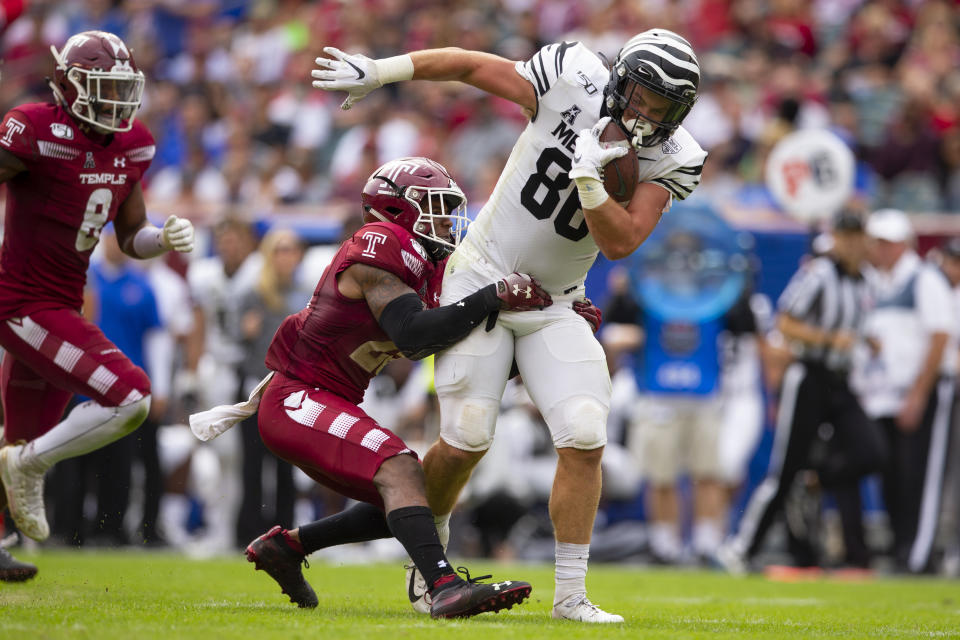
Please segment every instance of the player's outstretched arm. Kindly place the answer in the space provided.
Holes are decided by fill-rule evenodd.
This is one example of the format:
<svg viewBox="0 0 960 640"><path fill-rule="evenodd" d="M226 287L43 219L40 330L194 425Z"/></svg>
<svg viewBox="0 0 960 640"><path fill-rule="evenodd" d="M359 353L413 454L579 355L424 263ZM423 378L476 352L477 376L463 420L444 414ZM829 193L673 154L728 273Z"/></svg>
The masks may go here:
<svg viewBox="0 0 960 640"><path fill-rule="evenodd" d="M182 252L191 252L194 244L194 231L192 223L188 220L173 216L169 216L162 228L155 227L147 220L145 203L141 186L138 182L124 202L119 207L117 216L114 222L120 247L128 255L134 258L143 259L151 258L171 250Z"/></svg>
<svg viewBox="0 0 960 640"><path fill-rule="evenodd" d="M13 154L0 148L0 183L4 183L20 173L27 170L27 168L22 161Z"/></svg>
<svg viewBox="0 0 960 640"><path fill-rule="evenodd" d="M386 84L408 80L459 81L516 103L532 112L536 112L537 102L533 85L516 71L515 62L489 53L466 50L454 47L424 50L384 59L372 59L360 54L349 54L332 47L323 49L331 58L316 58L316 64L320 68L312 71L313 87L330 91L345 91L349 94L340 108L347 109L370 92Z"/></svg>
<svg viewBox="0 0 960 640"><path fill-rule="evenodd" d="M363 264L353 264L341 274L338 284L341 294L354 299L365 299L378 323L405 356L412 359L419 359L450 347L468 334L491 314L501 310L523 311L543 308L553 303L550 297L532 277L515 273L470 295L453 304L426 310L420 297L394 274L382 269Z"/></svg>

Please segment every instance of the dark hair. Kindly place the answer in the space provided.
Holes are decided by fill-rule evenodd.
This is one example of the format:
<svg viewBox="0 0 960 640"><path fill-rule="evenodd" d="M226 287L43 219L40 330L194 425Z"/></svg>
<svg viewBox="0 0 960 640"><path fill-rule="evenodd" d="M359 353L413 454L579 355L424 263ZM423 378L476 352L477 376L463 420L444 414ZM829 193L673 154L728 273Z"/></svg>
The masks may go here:
<svg viewBox="0 0 960 640"><path fill-rule="evenodd" d="M834 216L831 227L834 231L861 232L865 231L865 223L862 215L857 212L850 209L843 209Z"/></svg>

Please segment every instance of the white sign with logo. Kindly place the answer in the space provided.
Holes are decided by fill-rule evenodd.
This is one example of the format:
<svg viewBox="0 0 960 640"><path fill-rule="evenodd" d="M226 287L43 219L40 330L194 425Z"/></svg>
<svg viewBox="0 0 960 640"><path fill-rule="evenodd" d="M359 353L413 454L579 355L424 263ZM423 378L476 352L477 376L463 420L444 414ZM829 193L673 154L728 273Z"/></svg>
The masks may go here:
<svg viewBox="0 0 960 640"><path fill-rule="evenodd" d="M794 217L804 221L813 221L828 218L845 205L853 192L855 164L854 155L847 145L836 135L826 130L799 130L788 135L775 145L767 160L765 171L766 183L777 203Z"/></svg>

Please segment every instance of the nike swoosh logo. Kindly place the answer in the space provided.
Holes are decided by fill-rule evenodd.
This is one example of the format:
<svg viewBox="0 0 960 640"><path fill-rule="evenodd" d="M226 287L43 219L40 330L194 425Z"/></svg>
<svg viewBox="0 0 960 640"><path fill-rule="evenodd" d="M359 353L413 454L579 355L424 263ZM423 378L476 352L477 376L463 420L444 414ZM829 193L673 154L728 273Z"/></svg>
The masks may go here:
<svg viewBox="0 0 960 640"><path fill-rule="evenodd" d="M347 64L353 68L357 73L358 74L358 78L356 79L362 79L365 77L365 73L358 67L352 63L347 60L343 60Z"/></svg>
<svg viewBox="0 0 960 640"><path fill-rule="evenodd" d="M408 583L408 597L410 602L413 603L417 602L424 594L417 594L414 588L414 584L416 580L416 571L412 571Z"/></svg>

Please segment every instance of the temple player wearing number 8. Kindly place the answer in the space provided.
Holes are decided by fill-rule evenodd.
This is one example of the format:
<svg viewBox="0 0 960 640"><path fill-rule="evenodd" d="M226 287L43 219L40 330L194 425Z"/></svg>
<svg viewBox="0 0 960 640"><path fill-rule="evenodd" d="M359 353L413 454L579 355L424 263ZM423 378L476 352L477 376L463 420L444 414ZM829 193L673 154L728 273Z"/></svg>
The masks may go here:
<svg viewBox="0 0 960 640"><path fill-rule="evenodd" d="M170 250L187 252L193 249L193 225L172 215L160 229L148 223L140 180L154 156L154 139L144 125L134 119L143 94L144 78L125 43L115 35L95 30L73 35L59 52L51 46L56 65L51 83L54 102L24 104L9 111L0 126L0 181L7 184L6 223L0 259L0 345L6 351L0 375L7 445L0 449L0 471L10 512L22 532L39 541L50 535L43 503L44 471L60 460L93 451L137 429L150 406L150 382L143 370L136 366L79 313L89 260L104 225L113 221L122 251L135 258L149 258ZM62 414L73 393L91 398L74 408L61 422Z"/></svg>
<svg viewBox="0 0 960 640"><path fill-rule="evenodd" d="M514 269L536 274L555 302L549 309L525 314L501 313L494 331L478 330L437 358L435 382L441 406L441 436L424 458L428 495L443 542L449 535L448 518L471 471L492 443L500 399L514 358L527 389L550 428L559 459L549 507L556 535L556 588L552 616L588 622L621 622L623 617L600 610L586 598L585 578L589 544L601 488L600 468L611 387L603 352L587 325L570 308L584 293L584 280L599 251L612 260L628 256L647 238L674 197L683 199L697 186L706 154L680 124L694 103L699 83L699 64L688 41L667 29L651 29L626 42L610 70L581 43L560 42L544 47L526 61L515 62L487 53L453 48L419 51L378 61L326 47L329 58L317 58L314 87L348 93L343 109L383 84L407 80L460 81L519 104L531 120L513 149L494 190L445 270L441 303L452 301ZM631 202L618 204L604 192L599 176L604 164L628 151L625 147L605 148L598 141L609 116L622 127L640 161L639 183ZM411 597L415 610L426 611L425 602ZM409 593L423 592L411 583Z"/></svg>

